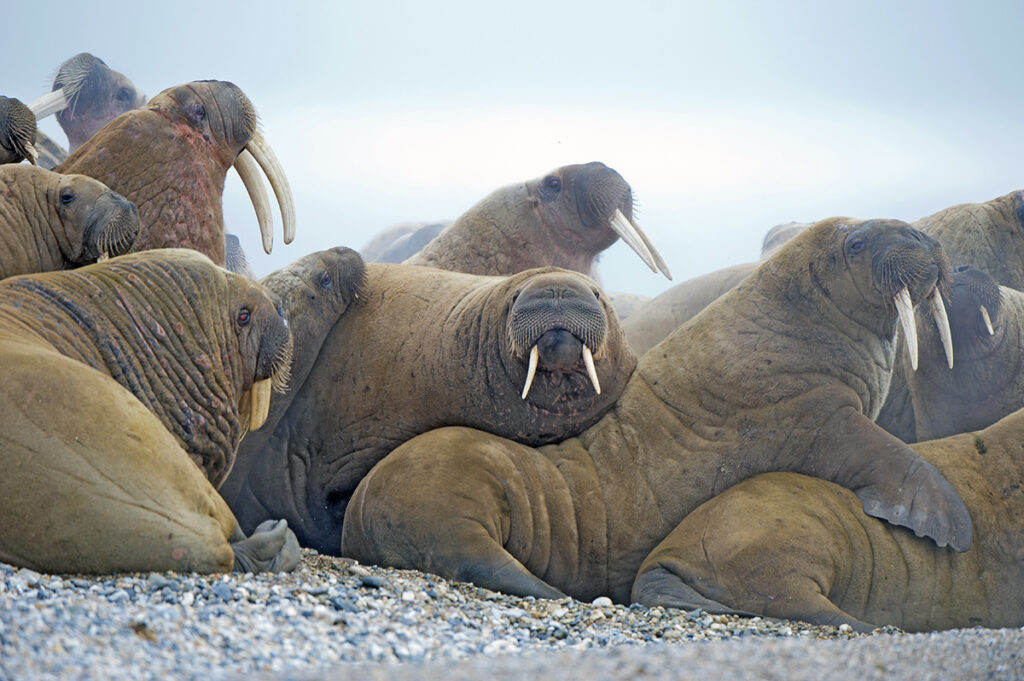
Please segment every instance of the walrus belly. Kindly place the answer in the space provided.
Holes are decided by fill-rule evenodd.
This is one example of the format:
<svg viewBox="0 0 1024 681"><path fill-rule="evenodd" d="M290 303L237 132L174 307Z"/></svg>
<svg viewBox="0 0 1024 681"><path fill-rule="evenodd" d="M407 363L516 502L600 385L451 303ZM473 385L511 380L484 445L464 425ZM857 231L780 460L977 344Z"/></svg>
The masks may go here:
<svg viewBox="0 0 1024 681"><path fill-rule="evenodd" d="M232 514L212 486L157 418L119 384L85 365L33 344L10 341L0 344L0 415L0 466L4 472L0 479L0 560L42 571L104 573L119 571L230 571L234 559L227 539L235 526Z"/></svg>

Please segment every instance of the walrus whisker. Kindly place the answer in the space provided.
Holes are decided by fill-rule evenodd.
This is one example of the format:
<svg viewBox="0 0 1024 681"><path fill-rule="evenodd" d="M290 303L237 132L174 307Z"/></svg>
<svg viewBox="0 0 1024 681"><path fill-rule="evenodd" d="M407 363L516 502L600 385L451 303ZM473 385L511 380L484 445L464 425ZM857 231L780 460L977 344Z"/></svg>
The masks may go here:
<svg viewBox="0 0 1024 681"><path fill-rule="evenodd" d="M984 305L980 305L980 312L983 320L985 324L987 330L990 336L994 335L994 330L989 313L987 309Z"/></svg>
<svg viewBox="0 0 1024 681"><path fill-rule="evenodd" d="M65 89L62 88L43 95L32 101L28 106L38 120L59 112L67 108L69 103L65 95Z"/></svg>
<svg viewBox="0 0 1024 681"><path fill-rule="evenodd" d="M270 254L273 246L273 223L269 199L264 186L257 161L247 149L243 148L237 157L233 165L247 191L256 214L261 235L263 248L266 253Z"/></svg>
<svg viewBox="0 0 1024 681"><path fill-rule="evenodd" d="M251 138L245 147L252 155L265 173L275 193L282 215L284 243L291 243L295 237L295 209L291 189L283 169L276 155L259 131L254 131Z"/></svg>
<svg viewBox="0 0 1024 681"><path fill-rule="evenodd" d="M583 344L582 354L585 365L589 376L596 392L599 396L601 393L601 389L596 370L592 353L589 347Z"/></svg>
<svg viewBox="0 0 1024 681"><path fill-rule="evenodd" d="M539 359L539 350L537 345L534 345L530 352L527 374L523 390L520 398L525 400L530 389L535 375Z"/></svg>
<svg viewBox="0 0 1024 681"><path fill-rule="evenodd" d="M639 235L634 227L625 217L619 209L615 209L609 224L611 229L632 249L638 254L646 265L654 272L658 272L657 266L653 257L643 240Z"/></svg>
<svg viewBox="0 0 1024 681"><path fill-rule="evenodd" d="M948 367L952 370L954 363L952 338L948 318L942 298L937 287L933 290L930 300L933 310L933 314L943 346L947 360Z"/></svg>
<svg viewBox="0 0 1024 681"><path fill-rule="evenodd" d="M916 372L918 364L918 342L913 307L910 298L908 288L904 286L893 298L902 328L906 337L906 346L912 369Z"/></svg>

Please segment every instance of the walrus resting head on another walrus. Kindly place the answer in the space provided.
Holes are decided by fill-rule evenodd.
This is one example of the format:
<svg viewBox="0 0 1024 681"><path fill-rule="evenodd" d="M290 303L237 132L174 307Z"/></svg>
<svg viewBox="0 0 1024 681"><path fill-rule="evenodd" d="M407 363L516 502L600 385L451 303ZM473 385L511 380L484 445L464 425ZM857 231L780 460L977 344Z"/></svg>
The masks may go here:
<svg viewBox="0 0 1024 681"><path fill-rule="evenodd" d="M596 256L621 237L654 272L661 271L671 280L666 263L647 235L633 218L632 188L617 171L599 162L560 167L539 178L497 189L468 210L405 263L483 275L510 275L534 267L555 266L591 275Z"/></svg>
<svg viewBox="0 0 1024 681"><path fill-rule="evenodd" d="M611 308L594 282L580 273L543 267L508 277L487 277L405 265L368 263L361 301L340 316L322 312L314 298L284 304L293 326L304 325L302 335L296 330L295 377L288 393L272 402L272 415L283 400L286 411L279 421L243 440L237 462L222 491L243 527L248 529L269 517L285 517L303 545L336 555L349 498L366 472L399 444L424 431L444 425L470 425L534 444L558 441L589 426L611 407L636 364ZM300 294L320 285L296 281ZM275 274L262 281L284 298L284 289L268 282ZM302 279L318 276L313 268Z"/></svg>
<svg viewBox="0 0 1024 681"><path fill-rule="evenodd" d="M138 211L133 204L95 179L81 175L65 175L23 164L0 165L0 279L10 276L71 268L128 252L140 228Z"/></svg>
<svg viewBox="0 0 1024 681"><path fill-rule="evenodd" d="M971 543L970 518L955 491L931 464L870 421L885 396L895 352L894 334L900 317L914 314L910 306L948 287L948 265L939 243L899 221L832 218L805 229L742 282L645 354L611 411L576 438L536 449L469 428L443 428L418 436L394 450L363 479L350 501L341 544L342 554L365 562L420 569L514 594L590 600L601 594L626 603L637 570L646 555L695 507L743 479L768 470L792 470L830 479L854 491L865 511L964 551Z"/></svg>
<svg viewBox="0 0 1024 681"><path fill-rule="evenodd" d="M142 108L128 112L112 120L56 168L59 172L84 174L96 178L137 204L143 226L133 251L167 247L189 247L206 254L218 264L225 264L222 194L227 171L232 165L238 171L256 209L265 250L270 251L273 235L269 201L259 172L262 167L275 193L283 216L285 244L294 238L295 223L294 206L290 188L278 159L257 129L256 109L242 91L232 83L219 81L198 81L162 91Z"/></svg>
<svg viewBox="0 0 1024 681"><path fill-rule="evenodd" d="M0 489L0 516L6 529L0 537L0 561L51 572L198 571L289 569L298 563L298 545L284 522L268 524L246 539L215 487L228 472L242 434L265 421L272 384L281 388L287 377L292 342L288 326L271 299L255 282L222 269L194 250L174 249L125 256L77 270L15 277L0 282L0 408L3 412Z"/></svg>

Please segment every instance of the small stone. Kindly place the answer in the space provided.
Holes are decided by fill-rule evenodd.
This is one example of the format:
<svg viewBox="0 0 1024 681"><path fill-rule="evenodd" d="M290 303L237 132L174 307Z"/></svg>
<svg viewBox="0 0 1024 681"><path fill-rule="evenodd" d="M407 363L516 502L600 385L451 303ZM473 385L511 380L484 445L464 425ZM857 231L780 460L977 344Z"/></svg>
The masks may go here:
<svg viewBox="0 0 1024 681"><path fill-rule="evenodd" d="M416 600L416 596L414 592L409 590L407 590L402 593L401 598L402 602L413 602Z"/></svg>
<svg viewBox="0 0 1024 681"><path fill-rule="evenodd" d="M848 633L852 632L852 628L849 624L845 623L844 623L840 625L839 624L838 630L842 633Z"/></svg>
<svg viewBox="0 0 1024 681"><path fill-rule="evenodd" d="M360 577L360 581L363 586L374 588L380 588L383 583L383 578L379 576L375 575L370 575L369 574Z"/></svg>
<svg viewBox="0 0 1024 681"><path fill-rule="evenodd" d="M592 601L593 606L602 608L607 607L611 607L613 604L610 598L606 596L600 596Z"/></svg>
<svg viewBox="0 0 1024 681"><path fill-rule="evenodd" d="M365 568L357 564L353 564L348 567L349 572L359 577L366 577L372 574Z"/></svg>
<svg viewBox="0 0 1024 681"><path fill-rule="evenodd" d="M227 582L222 581L215 584L211 590L214 596L215 596L226 602L233 600L233 595L231 587Z"/></svg>

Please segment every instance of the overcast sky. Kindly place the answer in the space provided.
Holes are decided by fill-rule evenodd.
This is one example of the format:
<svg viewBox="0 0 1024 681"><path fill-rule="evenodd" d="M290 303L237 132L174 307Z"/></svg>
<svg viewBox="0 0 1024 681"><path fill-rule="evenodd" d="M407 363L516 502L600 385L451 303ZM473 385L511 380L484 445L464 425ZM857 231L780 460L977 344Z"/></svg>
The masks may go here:
<svg viewBox="0 0 1024 681"><path fill-rule="evenodd" d="M310 251L341 244L359 248L376 232L398 221L452 219L498 186L537 177L560 165L600 160L615 168L633 185L638 218L661 249L677 281L757 257L764 232L774 224L840 215L915 219L955 203L984 201L1024 187L1024 2L769 2L674 2L654 0L563 2L369 2L125 3L80 1L7 3L4 9L5 39L0 44L0 93L29 101L48 90L58 63L81 51L89 51L129 77L148 95L195 79L233 80L250 96L260 114L264 134L284 164L296 196L299 236L289 247L278 236L272 256L262 255L253 214L237 177L229 180L224 209L229 229L239 234L260 276ZM647 270L626 246L616 243L600 260L605 289L654 295L672 284ZM66 139L51 118L42 128L64 144Z"/></svg>

